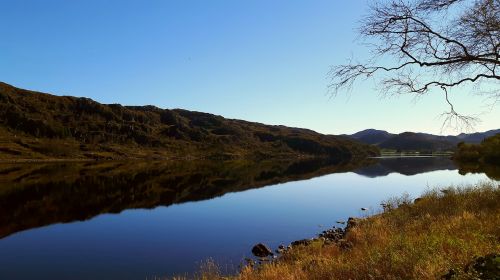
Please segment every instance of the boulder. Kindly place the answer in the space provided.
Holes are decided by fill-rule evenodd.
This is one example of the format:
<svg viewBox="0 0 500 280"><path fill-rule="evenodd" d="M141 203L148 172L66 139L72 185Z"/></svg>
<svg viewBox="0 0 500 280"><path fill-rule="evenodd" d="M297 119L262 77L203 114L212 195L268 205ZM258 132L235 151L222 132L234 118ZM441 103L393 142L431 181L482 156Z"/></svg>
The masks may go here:
<svg viewBox="0 0 500 280"><path fill-rule="evenodd" d="M269 247L264 244L260 243L259 243L252 248L252 252L256 257L263 258L268 256L273 255L273 253Z"/></svg>

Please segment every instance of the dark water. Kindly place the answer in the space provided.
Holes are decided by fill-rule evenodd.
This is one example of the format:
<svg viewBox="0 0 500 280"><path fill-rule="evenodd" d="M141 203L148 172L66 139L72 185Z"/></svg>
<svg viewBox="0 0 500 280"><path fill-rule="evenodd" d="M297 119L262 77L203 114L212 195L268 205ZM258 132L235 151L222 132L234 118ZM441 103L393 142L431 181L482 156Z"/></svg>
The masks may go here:
<svg viewBox="0 0 500 280"><path fill-rule="evenodd" d="M482 173L462 175L448 158L393 158L359 163L343 163L313 160L297 162L191 162L169 163L125 162L44 164L0 165L0 279L148 279L190 273L197 270L201 261L212 258L230 272L235 270L242 259L249 256L252 245L263 242L275 248L281 243L287 244L294 240L312 237L324 228L334 226L336 220L367 214L359 209L366 206L371 214L378 211L380 202L392 196L399 196L406 193L415 198L430 187L469 184L491 179Z"/></svg>

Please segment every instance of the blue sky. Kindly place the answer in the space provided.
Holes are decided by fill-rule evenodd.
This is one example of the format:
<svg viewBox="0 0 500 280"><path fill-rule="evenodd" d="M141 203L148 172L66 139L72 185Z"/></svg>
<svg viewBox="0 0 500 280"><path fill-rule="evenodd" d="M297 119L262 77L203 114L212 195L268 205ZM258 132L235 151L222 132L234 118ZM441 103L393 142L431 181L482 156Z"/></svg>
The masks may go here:
<svg viewBox="0 0 500 280"><path fill-rule="evenodd" d="M439 133L442 122L436 117L448 108L441 94L430 95L414 103L411 96L381 99L372 82L361 83L350 93L331 98L327 94L327 73L331 65L345 63L350 56L361 59L369 57L368 50L357 41L355 30L359 21L367 11L366 1L288 0L87 0L76 1L60 0L0 0L0 80L20 87L61 95L85 96L104 103L119 103L127 105L154 105L164 108L181 108L212 113L227 117L267 123L309 128L320 132L333 134L350 133L367 128L385 129L392 132L417 131ZM475 129L481 131L499 127L500 113L497 107L486 107L485 97L474 96L463 90L453 92L451 98L458 110L464 113L481 113L482 122Z"/></svg>

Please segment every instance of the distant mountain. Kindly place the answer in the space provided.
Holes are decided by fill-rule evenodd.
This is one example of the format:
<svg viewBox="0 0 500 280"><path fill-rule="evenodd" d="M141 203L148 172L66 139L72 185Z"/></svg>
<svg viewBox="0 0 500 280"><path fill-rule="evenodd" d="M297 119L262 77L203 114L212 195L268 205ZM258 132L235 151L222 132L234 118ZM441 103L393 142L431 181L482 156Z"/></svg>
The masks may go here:
<svg viewBox="0 0 500 280"><path fill-rule="evenodd" d="M457 136L458 141L456 142L460 142L462 141L466 143L472 143L476 144L479 143L486 138L489 137L493 136L500 133L500 129L495 129L497 130L492 130L480 133L465 134L463 133Z"/></svg>
<svg viewBox="0 0 500 280"><path fill-rule="evenodd" d="M351 135L351 137L363 143L368 144L378 144L383 142L389 139L395 135L387 132L387 131L372 129L367 129L362 131L361 131Z"/></svg>
<svg viewBox="0 0 500 280"><path fill-rule="evenodd" d="M17 88L0 82L0 160L25 159L117 159L140 158L167 159L172 158L258 158L329 157L344 160L378 154L378 149L343 137L322 134L306 129L267 125L239 120L228 119L212 114L176 109L172 110L162 109L152 106L124 106L117 104L101 104L90 99L67 96L57 96Z"/></svg>
<svg viewBox="0 0 500 280"><path fill-rule="evenodd" d="M463 133L457 136L447 135L449 136L443 136L424 133L405 132L398 134L392 134L386 131L373 129L368 129L346 136L366 144L375 145L383 149L388 149L406 151L449 151L454 150L459 142L472 143L478 143L486 138L500 133L500 129L492 130L484 132L468 134Z"/></svg>

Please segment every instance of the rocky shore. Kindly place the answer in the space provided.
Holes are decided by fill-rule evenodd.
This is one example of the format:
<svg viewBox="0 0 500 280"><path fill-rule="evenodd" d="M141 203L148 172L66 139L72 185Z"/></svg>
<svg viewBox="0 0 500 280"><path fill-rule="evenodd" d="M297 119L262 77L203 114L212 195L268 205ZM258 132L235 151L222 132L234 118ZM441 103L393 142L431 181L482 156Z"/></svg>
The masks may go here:
<svg viewBox="0 0 500 280"><path fill-rule="evenodd" d="M252 249L252 253L257 259L257 263L254 259L246 258L247 265L253 266L274 261L280 257L299 247L306 247L316 242L322 242L323 246L332 245L336 245L342 250L350 250L353 246L352 242L348 241L346 238L347 234L354 228L358 226L363 219L361 218L349 217L347 222L341 221L337 221L338 224L345 224L345 227L339 227L333 226L332 228L325 230L318 234L318 236L313 238L296 240L286 246L283 244L279 245L274 251L265 244L261 243L256 244Z"/></svg>
<svg viewBox="0 0 500 280"><path fill-rule="evenodd" d="M420 279L428 280L443 279L479 279L483 280L500 279L499 229L500 205L500 185L496 182L483 182L478 184L458 187L452 186L428 190L415 201L404 195L388 199L381 205L384 212L364 218L350 218L346 221L336 221L341 227L333 227L325 230L312 239L295 240L288 245L280 244L275 251L261 243L254 246L252 251L257 258L247 260L248 264L242 266L238 274L229 276L225 275L216 268L209 271L203 270L198 279L208 280L217 279L252 280L343 279Z"/></svg>

